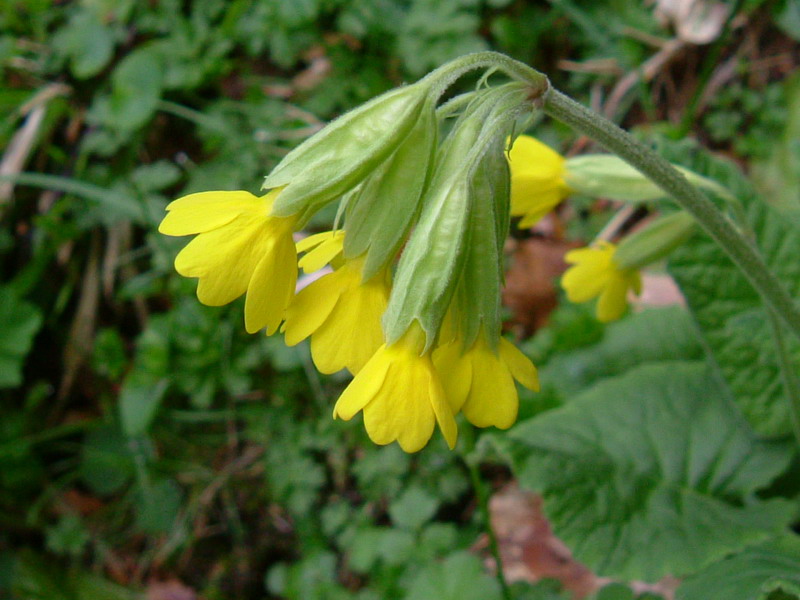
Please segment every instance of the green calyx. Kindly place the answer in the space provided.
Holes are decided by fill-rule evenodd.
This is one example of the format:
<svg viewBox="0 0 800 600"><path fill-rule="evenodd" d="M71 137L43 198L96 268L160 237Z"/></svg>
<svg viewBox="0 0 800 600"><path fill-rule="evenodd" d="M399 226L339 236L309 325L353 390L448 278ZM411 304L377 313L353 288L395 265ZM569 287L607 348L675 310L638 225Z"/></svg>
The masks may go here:
<svg viewBox="0 0 800 600"><path fill-rule="evenodd" d="M428 347L435 341L445 314L463 277L480 278L478 288L469 290L470 294L486 295L483 301L472 300L463 307L463 319L496 321L499 298L500 262L498 235L502 228L504 237L508 219L508 170L502 159L503 142L515 117L531 109L527 86L519 82L480 91L465 108L438 152L431 182L424 195L420 217L400 259L390 300L384 319L384 329L388 343L396 341L417 319L425 332ZM480 249L481 254L476 261L476 248ZM499 191L499 201L493 190Z"/></svg>
<svg viewBox="0 0 800 600"><path fill-rule="evenodd" d="M635 168L615 155L609 154L592 154L568 158L565 163L565 181L570 189L579 194L592 197L599 197L634 203L651 201L667 196L666 192L650 179ZM729 201L732 199L730 192L715 182L683 167L676 167L693 185L712 192Z"/></svg>
<svg viewBox="0 0 800 600"><path fill-rule="evenodd" d="M303 211L316 210L354 188L383 163L406 137L420 119L423 109L433 111L430 101L431 83L423 81L392 90L340 117L289 153L266 178L262 186L265 190L285 186L274 204L273 215L286 216Z"/></svg>
<svg viewBox="0 0 800 600"><path fill-rule="evenodd" d="M625 238L617 248L614 254L614 261L621 269L640 269L664 258L693 234L696 229L695 219L688 213L683 210L657 219L640 230Z"/></svg>
<svg viewBox="0 0 800 600"><path fill-rule="evenodd" d="M391 262L398 251L413 221L418 214L422 195L430 179L438 134L433 110L426 108L422 112L418 121L392 155L354 191L348 199L345 214L345 237L344 254L348 259L367 253L363 273L364 280L368 279Z"/></svg>

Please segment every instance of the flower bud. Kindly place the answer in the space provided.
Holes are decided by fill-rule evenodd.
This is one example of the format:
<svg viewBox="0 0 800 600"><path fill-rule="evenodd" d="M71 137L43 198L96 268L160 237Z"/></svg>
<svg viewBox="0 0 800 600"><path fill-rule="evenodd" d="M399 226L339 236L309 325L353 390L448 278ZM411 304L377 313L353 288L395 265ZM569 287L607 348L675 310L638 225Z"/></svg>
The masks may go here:
<svg viewBox="0 0 800 600"><path fill-rule="evenodd" d="M367 280L391 262L404 240L413 220L418 214L420 201L424 190L430 179L437 138L437 127L433 111L423 111L419 120L394 153L348 198L345 220L346 237L344 251L346 258L353 258L366 253L363 276Z"/></svg>
<svg viewBox="0 0 800 600"><path fill-rule="evenodd" d="M384 320L384 329L389 343L399 339L416 319L427 336L427 345L433 343L455 292L467 254L465 249L468 238L470 246L476 242L470 238L472 214L479 202L494 206L494 194L488 190L488 181L497 182L494 176L487 175L482 169L501 169L500 176L508 178L507 167L500 161L491 161L485 165L488 150L500 148L497 141L505 139L512 119L528 104L525 87L516 83L487 90L465 110L442 145L431 183L426 193L422 213L401 257L396 274L395 283ZM502 186L501 197L506 205L504 211L496 218L492 207L481 218L481 235L488 235L496 245L497 230L507 223L507 182ZM487 259L498 265L499 251L496 246L487 250Z"/></svg>
<svg viewBox="0 0 800 600"><path fill-rule="evenodd" d="M274 207L273 215L284 216L304 211L314 211L355 187L387 158L407 136L419 119L423 111L434 111L433 103L429 96L430 86L429 82L421 82L392 90L341 116L289 153L264 180L263 188L285 187Z"/></svg>
<svg viewBox="0 0 800 600"><path fill-rule="evenodd" d="M696 222L690 214L684 210L659 218L638 231L626 237L617 248L614 254L614 260L622 269L638 269L662 259L692 235L696 228Z"/></svg>
<svg viewBox="0 0 800 600"><path fill-rule="evenodd" d="M605 154L593 154L573 157L566 160L564 178L566 184L573 192L590 197L599 197L628 202L644 202L666 197L668 194L639 171L615 155ZM729 199L731 193L717 183L680 166L675 166L692 184Z"/></svg>

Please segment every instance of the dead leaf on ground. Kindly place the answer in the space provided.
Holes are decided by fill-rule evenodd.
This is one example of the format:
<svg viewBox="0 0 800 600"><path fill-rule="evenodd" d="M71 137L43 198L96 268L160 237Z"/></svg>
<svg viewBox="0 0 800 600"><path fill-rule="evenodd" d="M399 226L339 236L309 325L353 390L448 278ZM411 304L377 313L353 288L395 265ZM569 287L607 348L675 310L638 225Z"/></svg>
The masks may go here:
<svg viewBox="0 0 800 600"><path fill-rule="evenodd" d="M195 591L178 580L173 579L168 581L158 582L152 582L148 585L146 594L147 600L201 600Z"/></svg>
<svg viewBox="0 0 800 600"><path fill-rule="evenodd" d="M596 576L586 567L573 558L568 548L553 534L552 529L543 512L543 501L539 495L520 489L515 482L511 482L493 495L489 503L491 525L497 539L504 576L508 582L525 581L533 583L546 578L558 580L575 600L579 600L612 582L610 578ZM654 584L639 582L625 582L638 594L649 592L658 594L669 600L673 599L678 580L670 576ZM474 548L484 550L488 547L485 534ZM486 559L491 569L495 569L494 560Z"/></svg>
<svg viewBox="0 0 800 600"><path fill-rule="evenodd" d="M514 322L523 330L517 333L528 335L540 328L545 324L550 313L556 307L558 298L557 281L567 267L563 259L565 253L578 245L576 244L547 238L533 238L517 241L512 251L512 258L509 270L506 274L506 284L503 293L503 302L512 312Z"/></svg>

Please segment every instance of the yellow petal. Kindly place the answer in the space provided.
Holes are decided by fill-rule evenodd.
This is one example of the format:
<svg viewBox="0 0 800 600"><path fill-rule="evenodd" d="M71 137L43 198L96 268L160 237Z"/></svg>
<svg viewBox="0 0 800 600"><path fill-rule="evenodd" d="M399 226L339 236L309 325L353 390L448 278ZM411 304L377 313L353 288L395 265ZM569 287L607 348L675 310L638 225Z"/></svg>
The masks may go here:
<svg viewBox="0 0 800 600"><path fill-rule="evenodd" d="M297 276L296 253L290 231L287 230L281 234L270 236L263 256L253 273L248 287L245 305L245 326L248 333L253 333L265 327L267 335L273 334L281 323L295 290Z"/></svg>
<svg viewBox="0 0 800 600"><path fill-rule="evenodd" d="M333 410L333 416L348 421L366 406L374 400L384 384L394 353L387 351L386 346L381 346L378 350L351 382L338 399Z"/></svg>
<svg viewBox="0 0 800 600"><path fill-rule="evenodd" d="M349 281L327 319L316 330L311 337L312 359L321 373L331 373L347 368L352 373L358 373L384 341L381 319L387 307L390 288L386 277L380 273L366 283L360 284L361 267L348 263L336 273L347 271Z"/></svg>
<svg viewBox="0 0 800 600"><path fill-rule="evenodd" d="M315 272L331 262L338 255L342 252L343 246L344 233L340 231L335 232L327 232L309 237L317 238L314 243L309 245L303 244L304 240L298 243L298 251L303 251L304 248L313 246L298 263L301 269L307 273Z"/></svg>
<svg viewBox="0 0 800 600"><path fill-rule="evenodd" d="M342 292L341 272L334 272L325 275L310 284L298 293L291 302L287 310L285 328L285 343L290 346L295 345L315 332L329 317L339 299Z"/></svg>
<svg viewBox="0 0 800 600"><path fill-rule="evenodd" d="M614 273L614 275L608 279L605 287L600 296L597 307L597 318L602 322L609 322L619 319L625 311L627 304L627 294L628 286L625 277L618 273Z"/></svg>
<svg viewBox="0 0 800 600"><path fill-rule="evenodd" d="M405 357L395 360L390 367L383 385L373 401L364 408L364 421L367 432L372 441L382 445L397 441L405 452L416 452L426 445L432 434L435 424L435 417L430 398L430 375L426 372L422 362Z"/></svg>
<svg viewBox="0 0 800 600"><path fill-rule="evenodd" d="M429 398L439 428L449 448L452 450L455 446L457 439L457 426L455 421L454 414L450 406L444 390L432 367L432 371L429 383ZM410 452L413 450L405 450Z"/></svg>
<svg viewBox="0 0 800 600"><path fill-rule="evenodd" d="M241 213L246 212L268 216L268 206L263 199L244 191L213 191L187 195L172 202L165 209L169 212L162 221L158 229L161 234L176 236L195 234L209 231L228 224Z"/></svg>
<svg viewBox="0 0 800 600"><path fill-rule="evenodd" d="M607 280L607 271L598 270L589 265L582 264L571 267L562 275L561 284L567 294L569 300L576 303L585 302L596 297L602 292Z"/></svg>
<svg viewBox="0 0 800 600"><path fill-rule="evenodd" d="M434 351L433 356L434 364L438 373L450 407L453 414L457 414L462 408L469 392L472 376L472 362L461 354L463 350L460 341L456 341L441 346Z"/></svg>
<svg viewBox="0 0 800 600"><path fill-rule="evenodd" d="M506 429L512 425L516 419L518 411L518 395L512 376L508 368L500 362L498 358L482 352L482 356L473 361L473 374L469 396L463 408L464 414L470 422L479 427L495 426L502 429Z"/></svg>
<svg viewBox="0 0 800 600"><path fill-rule="evenodd" d="M265 228L266 218L249 214L241 214L232 221L223 227L198 235L175 258L175 269L183 276L200 278L197 291L198 299L206 305L219 306L230 302L245 292L258 262L264 256L268 238Z"/></svg>
<svg viewBox="0 0 800 600"><path fill-rule="evenodd" d="M528 357L521 352L515 345L504 338L500 338L499 351L501 360L506 364L511 374L520 384L529 389L535 391L539 391L539 382L537 369Z"/></svg>
<svg viewBox="0 0 800 600"><path fill-rule="evenodd" d="M525 175L532 178L536 177L543 181L549 181L563 176L565 158L545 144L533 137L526 135L520 135L515 140L508 154L508 162L513 176Z"/></svg>

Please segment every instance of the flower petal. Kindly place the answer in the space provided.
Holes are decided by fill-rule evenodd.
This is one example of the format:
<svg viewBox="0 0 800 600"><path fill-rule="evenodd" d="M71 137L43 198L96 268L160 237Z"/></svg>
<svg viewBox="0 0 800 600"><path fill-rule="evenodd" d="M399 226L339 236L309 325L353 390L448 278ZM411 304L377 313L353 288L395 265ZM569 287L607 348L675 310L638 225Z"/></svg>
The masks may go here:
<svg viewBox="0 0 800 600"><path fill-rule="evenodd" d="M326 232L309 237L318 239L313 248L305 254L298 264L303 271L307 273L315 272L331 262L342 252L343 246L344 233L340 231L334 232ZM298 251L304 251L303 239L298 245ZM323 237L324 235L326 239L319 239Z"/></svg>
<svg viewBox="0 0 800 600"><path fill-rule="evenodd" d="M329 317L339 299L342 292L342 274L340 270L325 275L310 284L296 295L287 309L285 328L284 326L286 345L293 346L317 331Z"/></svg>
<svg viewBox="0 0 800 600"><path fill-rule="evenodd" d="M434 364L438 373L450 407L453 414L457 414L462 408L468 396L472 378L472 362L462 354L463 349L459 340L441 346L434 351L433 356Z"/></svg>
<svg viewBox="0 0 800 600"><path fill-rule="evenodd" d="M473 362L473 374L469 396L463 408L464 414L470 422L479 427L495 426L502 429L506 429L512 425L516 419L518 411L518 395L510 370L495 356L490 360L485 356Z"/></svg>
<svg viewBox="0 0 800 600"><path fill-rule="evenodd" d="M348 421L366 406L374 400L382 388L392 361L393 354L382 345L347 387L336 402L333 412L333 417Z"/></svg>
<svg viewBox="0 0 800 600"><path fill-rule="evenodd" d="M597 307L597 318L602 322L609 322L619 319L625 311L627 304L627 295L628 285L625 277L619 273L615 273L608 278L605 287L600 295Z"/></svg>
<svg viewBox="0 0 800 600"><path fill-rule="evenodd" d="M443 388L434 371L431 376L429 384L429 399L439 428L449 448L452 450L455 446L457 439L457 427L453 413Z"/></svg>
<svg viewBox="0 0 800 600"><path fill-rule="evenodd" d="M178 236L194 234L210 231L229 223L241 213L246 212L268 216L268 206L263 199L244 191L211 191L187 195L172 202L166 207L168 213L160 224L158 229L160 233L173 236Z"/></svg>
<svg viewBox="0 0 800 600"><path fill-rule="evenodd" d="M232 221L223 227L200 234L194 239L176 256L175 267L179 274L188 277L196 277L200 279L197 290L198 299L204 304L212 306L220 306L228 303L240 296L246 291L253 273L258 263L264 255L269 237L265 233L266 218L249 214L241 214Z"/></svg>
<svg viewBox="0 0 800 600"><path fill-rule="evenodd" d="M296 253L290 230L269 236L263 256L253 273L248 286L245 307L245 327L249 334L266 327L267 336L273 334L281 323L294 293L297 278Z"/></svg>
<svg viewBox="0 0 800 600"><path fill-rule="evenodd" d="M423 359L417 360L400 356L394 361L390 367L383 385L375 399L364 408L364 423L370 439L377 444L387 444L396 440L405 452L416 452L426 445L432 435L435 424L435 417L430 397L430 373L426 372Z"/></svg>
<svg viewBox="0 0 800 600"><path fill-rule="evenodd" d="M539 391L540 386L539 382L537 369L529 358L520 351L515 345L504 338L500 338L499 351L501 360L506 364L513 378L525 387L533 391Z"/></svg>
<svg viewBox="0 0 800 600"><path fill-rule="evenodd" d="M321 373L331 373L347 368L352 373L358 373L384 341L381 319L388 303L389 285L385 275L379 274L368 282L360 284L361 268L352 268L347 264L337 272L349 271L350 284L342 293L329 316L311 336L311 351L314 362Z"/></svg>

